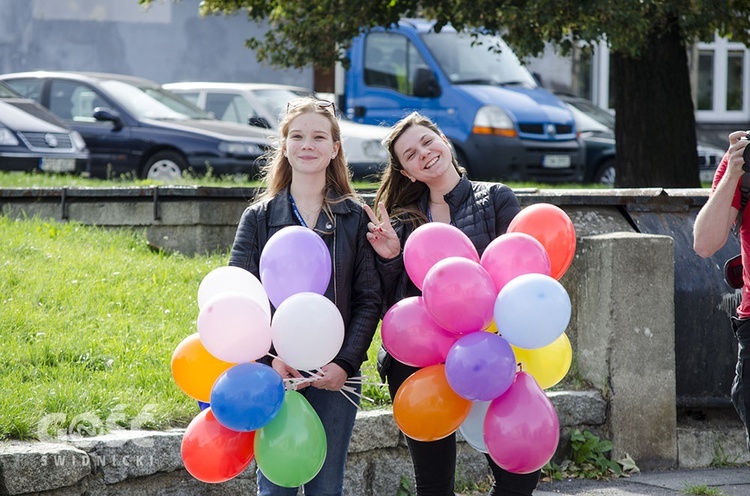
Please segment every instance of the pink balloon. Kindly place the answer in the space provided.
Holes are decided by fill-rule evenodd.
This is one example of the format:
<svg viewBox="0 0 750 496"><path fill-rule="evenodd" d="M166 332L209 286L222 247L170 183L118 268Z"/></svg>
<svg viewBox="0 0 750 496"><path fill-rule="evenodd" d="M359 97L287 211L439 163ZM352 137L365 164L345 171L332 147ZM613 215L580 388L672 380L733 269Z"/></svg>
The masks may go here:
<svg viewBox="0 0 750 496"><path fill-rule="evenodd" d="M265 310L250 296L240 293L222 292L207 301L200 310L197 321L197 327L201 342L207 351L215 357L230 363L238 363L254 361L266 354L271 347L271 327Z"/></svg>
<svg viewBox="0 0 750 496"><path fill-rule="evenodd" d="M411 280L419 289L423 289L424 279L431 268L439 261L449 257L461 257L479 263L479 255L471 240L458 228L449 224L437 222L431 222L418 227L407 239L404 245L403 256L405 269Z"/></svg>
<svg viewBox="0 0 750 496"><path fill-rule="evenodd" d="M458 338L458 336L443 329L431 318L424 304L423 298L418 296L403 299L392 306L384 315L381 327L382 342L386 350L395 358L405 364L417 367L424 367L444 362L448 351Z"/></svg>
<svg viewBox="0 0 750 496"><path fill-rule="evenodd" d="M331 278L332 268L331 255L325 243L320 236L310 229L300 226L289 226L280 230L269 239L262 251L259 264L260 279L272 304L276 309L289 296L303 292L309 292L324 295Z"/></svg>
<svg viewBox="0 0 750 496"><path fill-rule="evenodd" d="M501 235L492 241L487 247L481 256L480 263L491 276L498 292L512 279L520 275L531 273L550 275L551 267L550 259L544 246L533 236L519 232L514 232Z"/></svg>
<svg viewBox="0 0 750 496"><path fill-rule="evenodd" d="M501 467L510 472L522 474L533 472L540 469L552 458L559 443L559 422L554 406L530 374L521 371L516 374L513 384L504 394L493 400L485 416L484 427L484 440L491 458Z"/></svg>
<svg viewBox="0 0 750 496"><path fill-rule="evenodd" d="M479 331L488 327L492 320L495 301L497 294L492 278L478 262L459 257L450 257L436 263L424 279L423 296L426 308L436 323L448 331L459 334Z"/></svg>

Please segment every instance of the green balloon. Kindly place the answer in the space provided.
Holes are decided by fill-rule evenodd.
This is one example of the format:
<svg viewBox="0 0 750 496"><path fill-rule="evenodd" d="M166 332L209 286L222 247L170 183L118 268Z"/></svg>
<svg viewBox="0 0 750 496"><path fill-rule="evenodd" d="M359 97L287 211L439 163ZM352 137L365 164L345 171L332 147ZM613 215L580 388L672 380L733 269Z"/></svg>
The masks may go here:
<svg viewBox="0 0 750 496"><path fill-rule="evenodd" d="M286 391L282 407L276 416L263 427L257 430L254 442L254 447L257 465L265 477L276 485L284 487L298 487L312 480L322 468L327 452L327 441L323 426L317 414L305 397L296 391Z"/></svg>

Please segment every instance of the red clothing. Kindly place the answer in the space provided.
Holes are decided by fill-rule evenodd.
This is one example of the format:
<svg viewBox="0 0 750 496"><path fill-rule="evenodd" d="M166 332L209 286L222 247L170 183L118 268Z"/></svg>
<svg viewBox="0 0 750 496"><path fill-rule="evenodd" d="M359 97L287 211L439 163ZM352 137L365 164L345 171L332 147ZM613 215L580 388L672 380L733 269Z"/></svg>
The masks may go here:
<svg viewBox="0 0 750 496"><path fill-rule="evenodd" d="M743 269L743 275L744 283L741 295L741 302L737 309L737 316L742 319L750 318L750 200L749 204L744 211L739 231ZM725 154L717 169L713 180L712 189L712 194L724 174L728 163L728 155ZM736 190L732 203L733 207L739 210L741 206L741 190L740 192L741 181L739 181Z"/></svg>

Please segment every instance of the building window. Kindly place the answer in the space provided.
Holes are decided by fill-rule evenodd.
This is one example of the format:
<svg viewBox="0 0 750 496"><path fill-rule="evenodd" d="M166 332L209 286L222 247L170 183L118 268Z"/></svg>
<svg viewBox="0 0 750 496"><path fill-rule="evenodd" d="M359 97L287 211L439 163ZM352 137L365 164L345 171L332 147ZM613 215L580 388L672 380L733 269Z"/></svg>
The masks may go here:
<svg viewBox="0 0 750 496"><path fill-rule="evenodd" d="M744 74L745 70L744 65L745 50L729 50L727 58L727 87L726 110L731 111L739 111L743 110L744 92Z"/></svg>
<svg viewBox="0 0 750 496"><path fill-rule="evenodd" d="M698 55L697 68L697 99L696 106L697 110L713 110L714 72L714 50L700 50Z"/></svg>

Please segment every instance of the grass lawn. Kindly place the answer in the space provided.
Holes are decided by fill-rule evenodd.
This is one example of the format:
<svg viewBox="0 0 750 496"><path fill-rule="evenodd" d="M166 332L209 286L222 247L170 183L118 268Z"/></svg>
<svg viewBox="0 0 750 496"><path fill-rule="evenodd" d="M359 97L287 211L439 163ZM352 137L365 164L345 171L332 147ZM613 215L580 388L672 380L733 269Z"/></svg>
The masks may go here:
<svg viewBox="0 0 750 496"><path fill-rule="evenodd" d="M151 251L142 234L121 230L109 230L72 223L57 223L33 219L16 221L0 216L0 294L2 298L0 328L3 344L0 351L0 439L44 438L59 432L97 434L115 426L161 429L172 426L185 426L198 412L197 403L176 386L171 376L170 361L173 351L184 338L195 332L198 313L197 291L202 278L214 268L226 265L229 252L193 257ZM365 393L384 400L387 394L381 387ZM370 361L368 373L375 381L374 362ZM379 342L375 342L371 353L374 358Z"/></svg>

